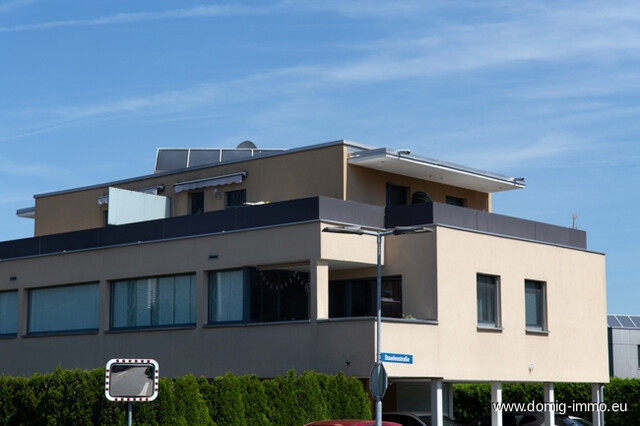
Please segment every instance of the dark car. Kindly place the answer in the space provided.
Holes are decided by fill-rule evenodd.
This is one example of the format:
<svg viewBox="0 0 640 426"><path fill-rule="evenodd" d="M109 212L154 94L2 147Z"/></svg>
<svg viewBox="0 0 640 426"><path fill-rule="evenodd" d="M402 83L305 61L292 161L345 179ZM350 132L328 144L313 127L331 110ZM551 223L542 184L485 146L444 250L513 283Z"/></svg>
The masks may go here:
<svg viewBox="0 0 640 426"><path fill-rule="evenodd" d="M431 413L427 412L404 411L402 412L386 412L382 414L382 419L399 423L403 426L432 426L431 417ZM443 419L444 426L458 426L460 425L445 415Z"/></svg>
<svg viewBox="0 0 640 426"><path fill-rule="evenodd" d="M503 426L544 426L545 412L503 412ZM555 414L555 426L579 426L579 424L574 421L567 415ZM469 423L465 426L491 426L491 414L488 415Z"/></svg>

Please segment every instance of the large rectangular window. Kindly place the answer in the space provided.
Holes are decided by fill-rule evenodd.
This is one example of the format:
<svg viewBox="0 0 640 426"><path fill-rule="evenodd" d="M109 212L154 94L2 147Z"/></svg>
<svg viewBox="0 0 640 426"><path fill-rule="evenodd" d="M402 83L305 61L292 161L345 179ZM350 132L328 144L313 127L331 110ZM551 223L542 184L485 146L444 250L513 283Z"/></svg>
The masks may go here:
<svg viewBox="0 0 640 426"><path fill-rule="evenodd" d="M46 333L88 331L97 331L99 327L99 283L84 284L34 289L29 291L28 324L28 333Z"/></svg>
<svg viewBox="0 0 640 426"><path fill-rule="evenodd" d="M491 275L481 274L477 274L477 321L479 326L490 327L500 327L500 300L499 277Z"/></svg>
<svg viewBox="0 0 640 426"><path fill-rule="evenodd" d="M528 330L539 331L547 331L546 310L546 286L544 282L529 280L525 280L525 295L526 327Z"/></svg>
<svg viewBox="0 0 640 426"><path fill-rule="evenodd" d="M376 277L358 279L329 281L329 314L330 318L373 316L377 316L376 289ZM402 279L398 276L390 276L382 277L381 296L381 313L383 317L402 318Z"/></svg>
<svg viewBox="0 0 640 426"><path fill-rule="evenodd" d="M17 334L17 291L7 291L3 292L0 292L0 336L11 336Z"/></svg>
<svg viewBox="0 0 640 426"><path fill-rule="evenodd" d="M246 268L237 270L213 272L209 274L209 323L291 321L308 319L309 274L301 271L278 269L262 270L255 268Z"/></svg>
<svg viewBox="0 0 640 426"><path fill-rule="evenodd" d="M180 275L116 281L111 286L111 328L134 328L191 325L196 324L196 283L195 274Z"/></svg>

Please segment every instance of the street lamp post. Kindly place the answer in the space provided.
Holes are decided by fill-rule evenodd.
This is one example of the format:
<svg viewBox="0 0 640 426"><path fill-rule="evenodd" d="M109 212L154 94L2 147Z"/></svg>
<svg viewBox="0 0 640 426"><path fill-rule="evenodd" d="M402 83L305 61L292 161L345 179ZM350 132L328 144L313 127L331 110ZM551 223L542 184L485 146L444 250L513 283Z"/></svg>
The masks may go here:
<svg viewBox="0 0 640 426"><path fill-rule="evenodd" d="M381 249L382 237L390 235L399 235L413 233L433 232L432 229L424 225L418 225L416 226L400 226L390 229L378 231L370 230L365 230L358 226L344 226L326 227L321 231L326 232L376 236L377 246L377 260L376 283L376 344L376 361L374 367L378 367L378 371L382 367L381 352L381 319L382 299L381 295L382 291L381 260ZM376 402L376 413L375 418L376 422L376 426L381 426L382 416L382 395L374 395Z"/></svg>

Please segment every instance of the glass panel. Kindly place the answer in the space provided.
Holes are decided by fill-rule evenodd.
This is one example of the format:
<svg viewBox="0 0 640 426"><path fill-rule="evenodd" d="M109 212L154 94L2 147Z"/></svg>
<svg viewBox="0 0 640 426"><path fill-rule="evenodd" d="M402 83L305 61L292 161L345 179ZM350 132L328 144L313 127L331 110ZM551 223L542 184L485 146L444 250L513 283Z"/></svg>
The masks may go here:
<svg viewBox="0 0 640 426"><path fill-rule="evenodd" d="M610 327L620 327L621 325L618 321L616 317L613 315L608 315L607 320L609 328Z"/></svg>
<svg viewBox="0 0 640 426"><path fill-rule="evenodd" d="M195 324L195 274L119 281L112 283L112 313L111 324L113 328L182 325Z"/></svg>
<svg viewBox="0 0 640 426"><path fill-rule="evenodd" d="M243 206L246 201L246 188L241 190L230 191L226 192L226 207L235 206Z"/></svg>
<svg viewBox="0 0 640 426"><path fill-rule="evenodd" d="M640 316L630 316L630 318L633 322L635 326L635 328L640 328Z"/></svg>
<svg viewBox="0 0 640 426"><path fill-rule="evenodd" d="M342 280L331 281L329 284L329 314L330 318L347 317L375 316L377 314L376 309L376 278L362 278L364 279ZM382 277L382 286L381 291L382 301L382 316L386 317L401 318L403 314L402 305L402 281L401 277Z"/></svg>
<svg viewBox="0 0 640 426"><path fill-rule="evenodd" d="M629 317L629 316L624 315L620 315L616 317L618 318L618 319L624 328L635 328L635 325Z"/></svg>
<svg viewBox="0 0 640 426"><path fill-rule="evenodd" d="M386 205L387 207L399 205L403 205L407 204L407 200L408 188L403 186L387 183L386 186Z"/></svg>
<svg viewBox="0 0 640 426"><path fill-rule="evenodd" d="M31 290L29 296L28 333L32 333L98 329L99 323L98 317L99 311L99 283L37 289Z"/></svg>
<svg viewBox="0 0 640 426"><path fill-rule="evenodd" d="M196 214L203 213L204 211L204 191L199 191L201 192L196 192L190 193L191 201L191 214Z"/></svg>
<svg viewBox="0 0 640 426"><path fill-rule="evenodd" d="M526 320L526 326L529 328L533 328L540 329L544 328L543 315L543 306L542 283L533 281L525 281L525 298Z"/></svg>
<svg viewBox="0 0 640 426"><path fill-rule="evenodd" d="M276 270L260 271L252 269L250 279L250 320L258 322L281 321L287 321L308 319L308 295L309 273L296 271Z"/></svg>
<svg viewBox="0 0 640 426"><path fill-rule="evenodd" d="M173 170L187 167L188 149L159 149L157 153L156 167L155 170L160 171Z"/></svg>
<svg viewBox="0 0 640 426"><path fill-rule="evenodd" d="M17 334L17 291L0 292L0 334Z"/></svg>
<svg viewBox="0 0 640 426"><path fill-rule="evenodd" d="M218 163L220 158L220 149L191 149L189 157L189 167L194 167L206 164Z"/></svg>
<svg viewBox="0 0 640 426"><path fill-rule="evenodd" d="M497 323L497 277L493 276L477 274L477 317L478 323L496 325Z"/></svg>
<svg viewBox="0 0 640 426"><path fill-rule="evenodd" d="M209 322L219 322L242 321L243 317L244 270L235 270L231 271L221 271L210 274L209 303Z"/></svg>

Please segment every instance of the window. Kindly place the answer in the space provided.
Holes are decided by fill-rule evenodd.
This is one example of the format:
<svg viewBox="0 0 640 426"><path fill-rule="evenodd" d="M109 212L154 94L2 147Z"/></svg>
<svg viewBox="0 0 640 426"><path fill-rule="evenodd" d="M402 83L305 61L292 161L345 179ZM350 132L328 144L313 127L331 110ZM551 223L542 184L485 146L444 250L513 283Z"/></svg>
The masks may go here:
<svg viewBox="0 0 640 426"><path fill-rule="evenodd" d="M246 201L246 188L241 190L229 191L225 193L226 201L226 207L243 206Z"/></svg>
<svg viewBox="0 0 640 426"><path fill-rule="evenodd" d="M481 274L477 274L477 321L479 326L492 327L500 327L500 318L499 277L490 275Z"/></svg>
<svg viewBox="0 0 640 426"><path fill-rule="evenodd" d="M199 191L201 192L196 192L190 193L191 207L191 214L198 214L204 212L204 191Z"/></svg>
<svg viewBox="0 0 640 426"><path fill-rule="evenodd" d="M463 198L456 197L454 196L446 195L445 200L446 204L453 205L461 207L465 207L467 201Z"/></svg>
<svg viewBox="0 0 640 426"><path fill-rule="evenodd" d="M28 333L48 333L78 331L97 331L99 326L99 284L95 283L34 289L29 291L28 324Z"/></svg>
<svg viewBox="0 0 640 426"><path fill-rule="evenodd" d="M407 204L409 188L395 184L387 183L386 186L386 206L388 207L398 205L403 205Z"/></svg>
<svg viewBox="0 0 640 426"><path fill-rule="evenodd" d="M539 331L547 331L546 316L546 298L545 283L531 280L525 280L525 300L526 322L526 327L528 330Z"/></svg>
<svg viewBox="0 0 640 426"><path fill-rule="evenodd" d="M349 317L377 316L376 289L376 278L364 278L362 279L340 280L330 281L329 286L329 314L330 318ZM382 277L381 296L382 294L381 307L383 317L402 318L402 296L401 292L402 280L400 276Z"/></svg>
<svg viewBox="0 0 640 426"><path fill-rule="evenodd" d="M7 291L3 292L0 292L0 336L9 336L17 334L17 291Z"/></svg>
<svg viewBox="0 0 640 426"><path fill-rule="evenodd" d="M640 345L637 346L638 363L638 369L640 369Z"/></svg>
<svg viewBox="0 0 640 426"><path fill-rule="evenodd" d="M285 270L281 269L263 270L255 268L244 268L246 269L213 272L209 274L209 323L240 322L265 322L303 320L308 319L308 309L309 277L308 273L295 270Z"/></svg>
<svg viewBox="0 0 640 426"><path fill-rule="evenodd" d="M181 275L117 281L112 283L111 294L111 328L134 328L191 325L196 324L196 285L195 274Z"/></svg>
<svg viewBox="0 0 640 426"><path fill-rule="evenodd" d="M248 310L244 307L246 289L245 270L232 270L215 272L210 274L209 303L209 323L224 322L245 321L244 313Z"/></svg>

